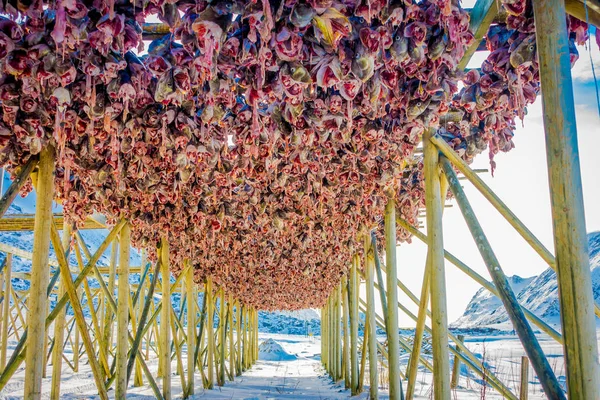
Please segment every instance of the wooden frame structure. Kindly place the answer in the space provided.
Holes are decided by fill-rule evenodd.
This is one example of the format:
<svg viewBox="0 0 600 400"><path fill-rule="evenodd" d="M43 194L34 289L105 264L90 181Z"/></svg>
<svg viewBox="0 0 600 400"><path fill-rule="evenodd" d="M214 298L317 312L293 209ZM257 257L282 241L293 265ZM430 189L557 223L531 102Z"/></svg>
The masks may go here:
<svg viewBox="0 0 600 400"><path fill-rule="evenodd" d="M385 266L381 265L375 235L365 235L363 269L358 254L352 258L349 276L335 288L321 312L321 362L335 381L343 379L354 396L362 390L368 364L369 398L378 399L378 363L387 367L390 399L404 399L402 380L407 380L406 399L413 399L417 371L420 365L434 373L434 399L449 400L458 380L458 363L464 363L475 375L486 376L491 387L508 400L519 397L489 371L461 340L448 331L444 269L447 260L502 300L529 357L523 359L522 376L526 379L530 362L550 399L600 399L600 374L594 316L600 316L600 308L594 303L591 289L567 37L564 12L600 24L600 1L587 0L587 11L580 0L534 0L544 110L553 110L544 114L556 256L552 255L476 174L433 130L428 130L422 139L426 181L426 220L428 236L397 216L394 201L390 198L385 211ZM114 226L94 254L90 254L80 233L71 229L61 217L50 212L54 194L54 148L48 147L26 164L0 201L0 213L2 217L27 179L31 176L37 193L36 215L0 218L0 231L34 230L33 254L0 243L0 250L8 255L0 270L0 391L25 360L24 398L41 398L41 384L49 359L53 367L51 399L59 399L63 362L75 372L83 360L90 364L99 397L107 400L107 391L114 386L116 398L125 399L132 373L135 387L148 383L157 399L172 398L172 369L180 378L184 399L195 393L195 372L199 372L204 389L222 386L251 367L258 357L258 313L214 286L210 276L199 288L189 262L184 262L181 274L173 280L170 273L169 244L166 236L161 240L155 265L129 266L130 226L124 219ZM558 275L563 335L519 305L457 179L455 168L478 189ZM444 200L450 187L476 241L494 282L488 281L444 249L442 231ZM397 277L396 223L429 245L422 290L418 299ZM564 346L568 393L563 392L529 325L533 324ZM471 12L471 27L477 40L459 64L464 68L498 14L494 0L479 0ZM411 346L397 331L399 310L415 320L417 328ZM13 256L32 259L31 274L12 272ZM433 364L421 355L423 332L432 334ZM420 307L416 316L398 301L398 288ZM164 25L145 24L144 36L164 34ZM171 295L179 290L184 294L179 314L172 308ZM399 353L401 348L412 354L406 371L400 370ZM14 278L28 279L31 283L29 291L16 290L12 283ZM105 268L96 264L110 245L112 249L111 265ZM89 217L81 229L106 228L102 223ZM359 335L359 309L366 314L362 344ZM377 342L377 326L387 331L387 345ZM366 302L359 298L360 275L366 282ZM378 288L383 316L376 313L374 290ZM48 296L56 293L58 301L52 311L48 313ZM139 285L129 284L131 273L140 274ZM147 366L151 357L159 360L156 372ZM18 342L9 359L8 340ZM56 261L49 258L50 242L55 249ZM450 368L450 356L454 357L453 375ZM77 264L69 264L74 253ZM70 347L72 358L64 350Z"/></svg>
<svg viewBox="0 0 600 400"><path fill-rule="evenodd" d="M435 399L451 400L451 388L457 385L459 364L464 363L475 375L484 376L498 393L508 399L527 398L528 365L532 365L548 399L584 399L600 398L600 372L594 315L600 316L600 308L593 301L584 216L574 108L565 13L596 24L600 22L600 1L589 1L585 4L577 0L534 0L540 70L544 92L542 98L544 112L556 257L544 246L443 139L430 130L423 135L423 147L426 199L427 236L403 219L395 217L393 204L386 207L385 223L387 278L384 291L375 238L365 238L366 263L364 271L367 295L366 303L361 301L368 325L375 322L387 332L387 350L374 338L372 326L365 329L364 341L368 341L369 365L381 363L388 369L390 399L402 399L404 395L397 381L405 375L407 379L406 399L413 399L417 372L420 364L433 373L433 394ZM446 289L444 279L445 259L501 299L528 356L522 358L520 394L515 394L495 376L485 369L480 360L466 348L461 337L456 337L448 331L446 309ZM562 320L562 335L518 303L460 185L454 169L460 171L506 219L531 247L557 272ZM494 282L488 281L443 248L441 216L448 187L452 190ZM396 277L395 222L429 246L420 300ZM468 49L459 67L464 69L497 16L498 9L493 0L478 0L471 12L471 28L475 35L475 44ZM567 380L566 391L561 387L536 339L530 323L564 346ZM322 312L324 358L322 362L334 380L341 378L332 367L340 354L328 350L334 341L339 319L326 307ZM397 333L397 310L402 310L417 323L412 347ZM432 335L433 365L420 355L424 330ZM396 299L399 288L420 308L417 317ZM399 370L397 344L412 354L405 373ZM371 387L369 397L376 400L379 381L376 368L370 367L369 383ZM383 317L375 312L373 286L379 290ZM374 282L370 257L377 266L378 284ZM453 353L454 360L452 376L449 361ZM351 352L358 352L358 347L351 341ZM378 350L385 357L377 359ZM427 309L430 296L432 310ZM428 316L432 320L429 327L426 322Z"/></svg>

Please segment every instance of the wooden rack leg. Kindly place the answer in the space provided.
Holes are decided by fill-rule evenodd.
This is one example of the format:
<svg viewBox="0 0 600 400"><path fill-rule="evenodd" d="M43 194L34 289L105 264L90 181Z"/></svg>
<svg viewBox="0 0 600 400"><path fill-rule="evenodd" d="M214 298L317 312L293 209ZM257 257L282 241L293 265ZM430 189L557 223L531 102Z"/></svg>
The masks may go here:
<svg viewBox="0 0 600 400"><path fill-rule="evenodd" d="M196 301L197 297L195 291L194 274L194 270L188 267L186 277L185 279L187 300L187 346L187 372L188 388L186 392L186 398L194 394L194 381L195 363L194 354L196 334ZM188 260L186 264L190 264Z"/></svg>
<svg viewBox="0 0 600 400"><path fill-rule="evenodd" d="M392 305L397 303L397 294L396 239L395 206L395 200L390 196L385 209L385 231L386 253L386 266L387 270L386 274L387 308L388 315L387 320L388 327L387 331L389 362L389 391L391 400L399 400L403 397L400 379L399 350L398 313L398 309Z"/></svg>
<svg viewBox="0 0 600 400"><path fill-rule="evenodd" d="M448 331L445 276L442 223L442 200L439 167L439 157L437 148L430 142L429 138L434 132L428 129L424 135L424 166L426 197L427 221L427 230L429 234L428 255L430 270L430 285L432 316L432 348L434 360L434 400L451 400L450 381Z"/></svg>
<svg viewBox="0 0 600 400"><path fill-rule="evenodd" d="M344 376L345 388L348 389L351 387L350 358L350 346L349 323L349 306L348 302L349 298L348 293L348 280L346 276L343 276L341 284L342 290L342 300L343 316L342 320L343 332L343 364L344 368L343 374Z"/></svg>
<svg viewBox="0 0 600 400"><path fill-rule="evenodd" d="M229 373L228 377L230 381L234 381L235 369L235 348L233 332L234 331L233 312L233 297L230 292L228 300L228 322L229 330L228 328L229 356Z"/></svg>
<svg viewBox="0 0 600 400"><path fill-rule="evenodd" d="M47 312L47 296L46 292L49 281L49 269L48 264L50 240L50 228L53 221L52 212L52 204L54 197L54 182L55 152L53 147L49 145L40 152L39 170L37 174L36 201L36 206L34 228L34 237L31 276L30 294L27 302L28 310L27 317L28 329L24 394L24 398L36 400L41 398L42 372L45 361L45 353L39 350L44 349L44 343L47 339L45 323Z"/></svg>
<svg viewBox="0 0 600 400"><path fill-rule="evenodd" d="M375 315L374 270L374 253L369 236L365 237L365 267L366 289L367 310L366 315L366 321L368 325L368 336L367 341L369 357L369 399L374 400L378 399L378 375L376 326ZM365 336L367 335L367 331L365 331Z"/></svg>
<svg viewBox="0 0 600 400"><path fill-rule="evenodd" d="M10 313L10 307L11 289L12 285L11 281L12 261L12 254L7 254L4 277L4 298L2 306L3 307L2 336L2 340L0 350L0 370L5 370L8 345L8 328Z"/></svg>
<svg viewBox="0 0 600 400"><path fill-rule="evenodd" d="M359 258L357 254L353 255L349 278L349 314L350 324L351 372L351 392L353 396L358 394L358 388L359 384L358 379L359 370L358 349L358 300L359 296L358 289L358 268Z"/></svg>
<svg viewBox="0 0 600 400"><path fill-rule="evenodd" d="M212 278L208 276L206 283L205 301L207 302L206 334L207 340L207 355L208 369L207 376L208 384L207 389L213 389L214 385L214 354L215 350L214 339L214 308L213 291Z"/></svg>
<svg viewBox="0 0 600 400"><path fill-rule="evenodd" d="M162 393L165 400L171 400L171 364L170 345L171 341L170 332L171 307L169 257L169 245L167 237L163 237L160 244L159 255L161 263L162 292L162 306L160 324L160 353L159 362L162 366L163 378Z"/></svg>
<svg viewBox="0 0 600 400"><path fill-rule="evenodd" d="M116 375L115 398L120 400L126 398L127 390L128 330L128 309L130 295L129 278L130 242L130 225L126 224L121 230L120 234L118 276L117 316L117 340L116 363Z"/></svg>
<svg viewBox="0 0 600 400"><path fill-rule="evenodd" d="M50 396L51 400L58 400L60 397L60 388L62 367L62 363L64 347L64 337L66 322L66 310L63 309L58 315L54 323L54 345L52 359L52 383ZM69 224L63 222L63 230L62 243L64 251L67 252L70 245L71 237L71 229ZM59 297L66 293L64 283L59 282Z"/></svg>

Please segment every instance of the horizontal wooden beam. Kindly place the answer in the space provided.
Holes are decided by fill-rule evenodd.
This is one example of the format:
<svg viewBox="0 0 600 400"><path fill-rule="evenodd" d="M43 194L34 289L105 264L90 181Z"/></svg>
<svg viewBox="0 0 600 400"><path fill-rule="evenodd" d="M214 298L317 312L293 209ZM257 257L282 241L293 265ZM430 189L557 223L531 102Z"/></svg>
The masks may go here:
<svg viewBox="0 0 600 400"><path fill-rule="evenodd" d="M33 231L34 223L34 218L33 214L16 214L12 215L7 215L0 219L0 231ZM82 230L97 229L106 229L106 225L89 216L84 222L82 227L77 228ZM61 229L63 225L64 216L61 214L54 214L54 223Z"/></svg>
<svg viewBox="0 0 600 400"><path fill-rule="evenodd" d="M576 18L583 21L589 21L589 23L597 27L600 27L600 0L565 0L565 4L566 12ZM587 7L587 16L586 13L586 5Z"/></svg>

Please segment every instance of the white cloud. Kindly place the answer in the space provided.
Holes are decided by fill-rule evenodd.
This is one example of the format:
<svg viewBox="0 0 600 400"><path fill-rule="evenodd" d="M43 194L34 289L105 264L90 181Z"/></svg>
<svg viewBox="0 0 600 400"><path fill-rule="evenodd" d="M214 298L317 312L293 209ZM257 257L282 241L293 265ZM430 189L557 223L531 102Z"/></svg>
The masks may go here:
<svg viewBox="0 0 600 400"><path fill-rule="evenodd" d="M573 79L580 82L588 82L593 80L592 65L590 61L590 53L591 51L592 61L595 69L596 75L600 80L600 51L595 43L595 39L592 35L590 46L578 46L579 55L579 59L575 64L571 71Z"/></svg>

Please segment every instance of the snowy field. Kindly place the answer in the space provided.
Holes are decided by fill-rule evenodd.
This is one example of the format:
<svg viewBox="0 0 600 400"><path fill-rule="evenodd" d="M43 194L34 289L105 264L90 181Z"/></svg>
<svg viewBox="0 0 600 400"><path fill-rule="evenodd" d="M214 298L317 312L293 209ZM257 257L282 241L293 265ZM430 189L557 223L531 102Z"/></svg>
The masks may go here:
<svg viewBox="0 0 600 400"><path fill-rule="evenodd" d="M252 368L233 382L227 381L224 387L208 391L201 388L200 373L195 376L196 390L195 399L238 399L242 400L295 399L322 400L351 398L349 391L344 389L344 382L333 383L320 364L320 339L294 335L272 334L260 334L261 350L260 359ZM495 373L518 397L520 362L523 352L516 336L509 336L467 337L465 343L486 366L489 371ZM96 399L93 380L89 367L83 358L79 373L75 374L64 364L63 369L63 380L61 386L62 399ZM453 390L453 398L458 400L485 399L502 399L496 391L462 365L458 389ZM561 347L549 338L540 337L541 343L560 381L564 384L564 367ZM0 399L22 399L24 372L21 368L0 395ZM422 367L417 378L416 399L432 399L432 375ZM546 399L533 371L530 367L529 399ZM128 397L134 399L150 399L155 398L147 385L139 388L130 387ZM173 398L181 398L181 379L176 375L172 375ZM51 379L51 366L48 366L47 377L43 383L44 398L49 398ZM156 372L157 360L151 356L148 364L152 372ZM386 385L380 385L381 399L387 399ZM401 358L403 372L408 361L408 354L403 354ZM365 391L352 399L366 399L368 388L365 384ZM380 369L380 376L385 376L387 372ZM109 393L112 399L115 393L112 389ZM66 356L70 359L69 349L66 349ZM368 368L365 374L368 381ZM173 371L177 370L173 362Z"/></svg>

